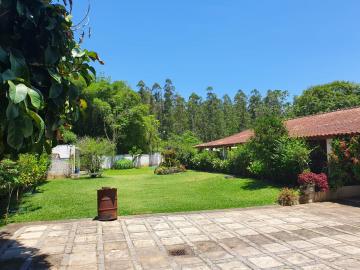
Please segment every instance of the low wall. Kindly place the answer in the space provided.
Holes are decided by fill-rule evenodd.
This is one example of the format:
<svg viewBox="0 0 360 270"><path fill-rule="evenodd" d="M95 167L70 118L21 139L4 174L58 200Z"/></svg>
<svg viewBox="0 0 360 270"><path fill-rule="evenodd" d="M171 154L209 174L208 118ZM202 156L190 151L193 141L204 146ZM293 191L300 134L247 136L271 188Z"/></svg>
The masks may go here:
<svg viewBox="0 0 360 270"><path fill-rule="evenodd" d="M134 165L137 167L139 167L158 166L161 162L162 158L160 153L155 153L151 154L144 154L137 158ZM104 169L108 169L112 168L112 166L117 160L124 159L132 160L132 156L128 154L124 154L122 155L117 155L114 157L106 157L102 165L103 170Z"/></svg>
<svg viewBox="0 0 360 270"><path fill-rule="evenodd" d="M68 159L62 159L54 157L52 159L50 168L48 172L48 179L62 178L69 177L71 173L71 169L70 160Z"/></svg>
<svg viewBox="0 0 360 270"><path fill-rule="evenodd" d="M347 186L341 187L336 190L331 190L324 192L315 192L313 201L315 202L319 202L335 200L349 198L357 196L360 196L360 185L355 185L353 186Z"/></svg>

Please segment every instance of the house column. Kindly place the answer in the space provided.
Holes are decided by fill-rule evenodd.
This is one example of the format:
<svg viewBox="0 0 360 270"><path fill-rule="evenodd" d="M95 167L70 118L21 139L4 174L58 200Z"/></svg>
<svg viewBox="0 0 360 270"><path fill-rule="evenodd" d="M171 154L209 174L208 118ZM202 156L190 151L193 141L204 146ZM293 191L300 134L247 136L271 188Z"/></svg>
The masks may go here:
<svg viewBox="0 0 360 270"><path fill-rule="evenodd" d="M332 152L332 143L333 139L332 138L328 138L327 140L326 138L326 150L327 158L328 162L330 157L329 156Z"/></svg>

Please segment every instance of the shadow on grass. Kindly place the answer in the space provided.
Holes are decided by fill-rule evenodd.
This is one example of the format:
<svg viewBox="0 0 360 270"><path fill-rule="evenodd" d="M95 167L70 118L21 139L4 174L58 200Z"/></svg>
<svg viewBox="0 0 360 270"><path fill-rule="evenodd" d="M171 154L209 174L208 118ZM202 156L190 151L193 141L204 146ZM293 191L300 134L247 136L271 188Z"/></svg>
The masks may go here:
<svg viewBox="0 0 360 270"><path fill-rule="evenodd" d="M31 269L49 269L55 266L55 267L60 265L54 265L54 262L51 262L51 256L47 254L43 253L38 249L33 247L27 246L19 241L11 238L11 234L5 231L0 231L0 268L3 270Z"/></svg>
<svg viewBox="0 0 360 270"><path fill-rule="evenodd" d="M281 188L282 186L283 185L266 180L261 180L249 178L234 177L233 180L238 181L247 180L245 181L244 182L242 188L245 190L256 190L270 188Z"/></svg>

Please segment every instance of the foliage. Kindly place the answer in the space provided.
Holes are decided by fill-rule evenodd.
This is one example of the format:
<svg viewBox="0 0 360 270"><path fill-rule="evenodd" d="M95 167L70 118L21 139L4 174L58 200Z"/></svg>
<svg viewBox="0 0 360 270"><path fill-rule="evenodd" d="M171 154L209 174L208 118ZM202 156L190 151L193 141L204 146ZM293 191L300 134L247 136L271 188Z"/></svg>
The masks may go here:
<svg viewBox="0 0 360 270"><path fill-rule="evenodd" d="M73 132L71 130L65 129L64 130L62 134L63 142L67 144L75 144L77 140L77 135Z"/></svg>
<svg viewBox="0 0 360 270"><path fill-rule="evenodd" d="M314 184L316 189L316 191L327 191L329 190L328 179L326 175L327 174L322 173L318 174L310 172L304 172L298 175L298 182L300 186L305 186L310 184Z"/></svg>
<svg viewBox="0 0 360 270"><path fill-rule="evenodd" d="M298 174L308 168L310 150L304 142L297 139L289 138L286 130L281 119L273 115L260 117L255 123L254 128L255 135L249 143L249 148L252 153L252 160L250 163L249 170L254 177L265 178L276 181L286 183L295 183Z"/></svg>
<svg viewBox="0 0 360 270"><path fill-rule="evenodd" d="M178 134L171 134L168 140L164 142L164 148L167 149L171 148L174 149L176 158L182 164L189 164L191 160L191 159L197 152L196 148L194 148L194 146L201 143L201 141L196 137L194 133L190 131L187 131L180 135Z"/></svg>
<svg viewBox="0 0 360 270"><path fill-rule="evenodd" d="M7 222L7 218L9 211L10 204L13 192L15 188L19 186L19 181L18 177L19 173L17 168L16 163L11 160L7 159L3 159L5 160L0 161L0 192L5 194L0 194L4 202L6 201L5 206L4 213L5 211L5 222Z"/></svg>
<svg viewBox="0 0 360 270"><path fill-rule="evenodd" d="M119 159L121 160L117 160L113 166L113 169L121 170L124 169L129 169L134 168L134 166L133 161L126 159Z"/></svg>
<svg viewBox="0 0 360 270"><path fill-rule="evenodd" d="M236 175L247 176L249 175L249 169L252 158L251 148L250 150L249 145L250 144L244 144L242 145L238 145L236 149L231 150L228 154L229 166L229 172L230 172Z"/></svg>
<svg viewBox="0 0 360 270"><path fill-rule="evenodd" d="M161 166L157 167L154 171L155 174L160 175L164 175L178 173L187 171L186 170L186 168L182 165L179 165L175 166L167 167L165 166Z"/></svg>
<svg viewBox="0 0 360 270"><path fill-rule="evenodd" d="M352 107L360 105L360 86L359 84L343 81L335 81L327 84L314 86L309 88L303 92L301 96L294 98L293 108L293 112L295 116L302 116L314 114L322 112L328 112L340 109Z"/></svg>
<svg viewBox="0 0 360 270"><path fill-rule="evenodd" d="M329 179L331 187L339 187L345 185L360 184L360 136L356 136L351 138L334 139L332 144L332 148L333 152L329 157Z"/></svg>
<svg viewBox="0 0 360 270"><path fill-rule="evenodd" d="M0 2L0 115L0 158L8 153L13 154L22 151L36 150L41 153L44 144L49 144L59 126L76 118L79 102L78 91L75 82L81 80L89 84L95 73L94 68L89 65L89 61L100 60L95 52L84 50L75 42L72 27L71 16L63 5L40 0L26 1L13 1L7 0Z"/></svg>
<svg viewBox="0 0 360 270"><path fill-rule="evenodd" d="M19 174L19 177L18 177L21 188L25 189L30 187L34 189L39 185L45 181L48 169L50 165L50 157L44 153L39 156L35 154L20 154L17 162L17 166Z"/></svg>
<svg viewBox="0 0 360 270"><path fill-rule="evenodd" d="M131 89L125 82L119 81L111 82L105 79L101 79L82 90L81 96L86 100L86 105L83 110L79 120L74 126L74 131L81 136L104 137L116 145L118 152L125 153L129 151L132 147L136 147L145 152L157 150L159 144L158 121L151 115L149 115L149 106L142 103L140 95Z"/></svg>
<svg viewBox="0 0 360 270"><path fill-rule="evenodd" d="M277 200L280 205L285 206L291 206L297 204L299 199L299 196L297 191L293 189L287 188L283 188L280 192Z"/></svg>
<svg viewBox="0 0 360 270"><path fill-rule="evenodd" d="M167 167L172 167L180 165L180 163L178 159L177 161L175 149L171 148L170 148L162 151L162 156L163 160L160 166Z"/></svg>
<svg viewBox="0 0 360 270"><path fill-rule="evenodd" d="M214 169L213 163L215 159L219 159L218 158L215 152L209 151L202 151L193 156L193 157L191 160L190 167L194 169L212 172Z"/></svg>
<svg viewBox="0 0 360 270"><path fill-rule="evenodd" d="M80 149L81 163L91 174L95 174L101 172L101 165L104 161L105 156L114 156L115 145L107 140L103 138L95 138L85 137L80 139L77 145Z"/></svg>

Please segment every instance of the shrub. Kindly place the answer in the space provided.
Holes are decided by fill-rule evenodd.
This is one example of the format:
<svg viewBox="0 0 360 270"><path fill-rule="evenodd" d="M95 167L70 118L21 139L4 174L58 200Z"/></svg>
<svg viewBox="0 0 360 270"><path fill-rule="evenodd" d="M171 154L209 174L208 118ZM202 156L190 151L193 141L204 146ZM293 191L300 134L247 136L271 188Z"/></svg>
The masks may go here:
<svg viewBox="0 0 360 270"><path fill-rule="evenodd" d="M115 149L115 145L107 140L102 138L96 138L98 139L88 137L84 137L77 144L80 150L81 164L90 172L92 176L96 176L101 170L101 166L104 161L105 156L109 156L114 154Z"/></svg>
<svg viewBox="0 0 360 270"><path fill-rule="evenodd" d="M186 169L183 165L179 165L179 166L172 167L168 167L160 166L155 169L154 173L158 175L164 175L178 173L187 171L186 170Z"/></svg>
<svg viewBox="0 0 360 270"><path fill-rule="evenodd" d="M287 188L283 188L280 192L277 200L280 205L285 206L290 206L294 205L298 203L299 197L298 192L293 189Z"/></svg>
<svg viewBox="0 0 360 270"><path fill-rule="evenodd" d="M131 160L125 159L119 159L121 160L117 160L113 166L114 169L122 170L123 169L129 169L134 168L133 162Z"/></svg>
<svg viewBox="0 0 360 270"><path fill-rule="evenodd" d="M339 187L345 185L351 185L360 183L360 163L359 159L360 155L360 136L355 136L350 139L348 138L337 139L333 140L332 147L333 153L329 157L329 180L331 187Z"/></svg>
<svg viewBox="0 0 360 270"><path fill-rule="evenodd" d="M199 170L210 171L214 171L213 160L217 158L216 154L214 152L208 151L202 151L193 156L193 157L191 160L191 168Z"/></svg>
<svg viewBox="0 0 360 270"><path fill-rule="evenodd" d="M176 166L180 165L180 163L176 158L176 154L175 149L171 148L170 148L162 151L162 154L163 160L160 166L167 167L176 167Z"/></svg>
<svg viewBox="0 0 360 270"><path fill-rule="evenodd" d="M310 184L314 184L316 189L316 191L325 191L329 190L328 180L326 175L323 173L318 174L310 172L304 172L298 175L298 182L300 186L304 186Z"/></svg>
<svg viewBox="0 0 360 270"><path fill-rule="evenodd" d="M248 144L242 144L244 145L240 145L235 149L233 150L228 152L228 156L229 166L228 171L233 174L243 176L247 176L249 175L249 171L248 169L250 165L251 159L251 151Z"/></svg>
<svg viewBox="0 0 360 270"><path fill-rule="evenodd" d="M195 135L193 132L189 131L185 131L184 133L180 135L176 134L171 134L168 140L169 141L164 142L164 148L166 149L170 148L175 149L175 152L176 158L180 163L189 166L192 158L197 152L196 148L194 148L194 145L200 144L201 142Z"/></svg>
<svg viewBox="0 0 360 270"><path fill-rule="evenodd" d="M18 177L19 173L18 171L16 162L13 161L8 159L3 159L5 160L0 161L0 190L2 194L1 194L5 199L6 200L0 199L1 204L4 204L5 209L5 222L7 221L7 217L12 196L13 192L19 185L19 181Z"/></svg>
<svg viewBox="0 0 360 270"><path fill-rule="evenodd" d="M19 173L19 180L22 189L30 188L36 189L37 186L46 180L46 177L50 162L49 156L44 153L39 156L35 154L20 154L17 162L17 166Z"/></svg>

